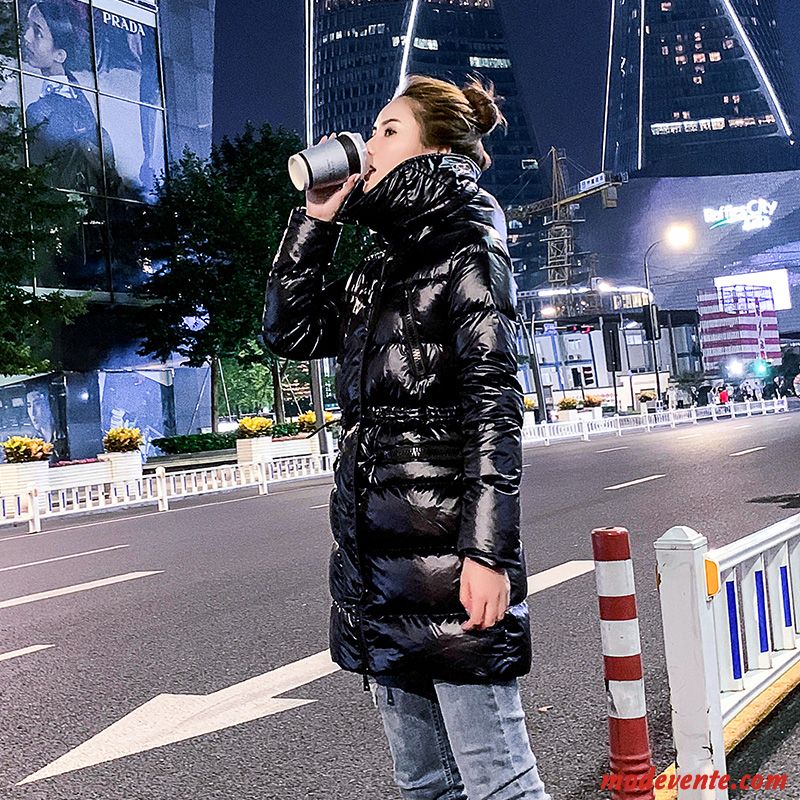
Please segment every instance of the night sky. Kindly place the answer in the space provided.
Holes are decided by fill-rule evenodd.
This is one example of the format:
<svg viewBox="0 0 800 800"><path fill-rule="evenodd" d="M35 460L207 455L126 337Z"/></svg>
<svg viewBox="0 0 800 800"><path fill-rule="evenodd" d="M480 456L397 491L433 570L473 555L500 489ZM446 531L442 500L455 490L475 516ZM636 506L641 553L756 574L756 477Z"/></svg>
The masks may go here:
<svg viewBox="0 0 800 800"><path fill-rule="evenodd" d="M545 152L552 145L566 148L570 158L591 173L599 170L601 148L610 0L504 0L501 4L519 88L541 149ZM214 125L215 139L240 131L247 120L270 123L303 132L304 53L304 0L217 0L217 26ZM797 0L778 0L784 45L800 98L800 17L797 13Z"/></svg>

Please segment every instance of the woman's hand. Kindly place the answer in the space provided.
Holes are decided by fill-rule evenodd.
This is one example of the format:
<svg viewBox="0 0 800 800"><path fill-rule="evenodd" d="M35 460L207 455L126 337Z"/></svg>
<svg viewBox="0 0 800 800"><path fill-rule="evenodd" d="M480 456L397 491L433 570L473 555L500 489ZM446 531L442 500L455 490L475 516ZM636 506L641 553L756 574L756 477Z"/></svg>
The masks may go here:
<svg viewBox="0 0 800 800"><path fill-rule="evenodd" d="M460 584L460 601L469 615L469 619L462 625L462 630L483 629L490 628L503 618L510 602L510 582L505 571L496 571L466 557L463 562Z"/></svg>
<svg viewBox="0 0 800 800"><path fill-rule="evenodd" d="M360 176L356 175L350 175L343 185L337 186L330 186L306 190L306 212L308 216L325 221L332 221L335 217L346 198L354 188ZM335 133L330 136L323 136L318 144L325 142L330 138L335 138Z"/></svg>

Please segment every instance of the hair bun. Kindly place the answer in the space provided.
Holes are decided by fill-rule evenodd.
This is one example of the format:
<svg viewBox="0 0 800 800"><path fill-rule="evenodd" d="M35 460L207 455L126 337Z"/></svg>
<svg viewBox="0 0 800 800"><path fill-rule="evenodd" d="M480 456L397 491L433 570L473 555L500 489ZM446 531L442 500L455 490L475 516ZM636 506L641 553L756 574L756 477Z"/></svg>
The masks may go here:
<svg viewBox="0 0 800 800"><path fill-rule="evenodd" d="M488 135L499 123L505 125L506 121L498 106L499 97L495 93L493 84L489 83L486 87L478 79L472 78L462 89L463 93L474 112L476 121L476 128L482 136Z"/></svg>

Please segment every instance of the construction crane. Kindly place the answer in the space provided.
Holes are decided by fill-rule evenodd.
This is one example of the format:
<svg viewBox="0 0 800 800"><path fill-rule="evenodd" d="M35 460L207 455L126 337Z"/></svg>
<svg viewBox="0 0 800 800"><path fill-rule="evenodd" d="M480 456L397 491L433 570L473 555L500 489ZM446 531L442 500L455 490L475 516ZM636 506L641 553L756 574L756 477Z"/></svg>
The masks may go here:
<svg viewBox="0 0 800 800"><path fill-rule="evenodd" d="M547 265L548 281L552 287L565 287L571 285L577 265L576 260L574 225L578 221L574 215L576 205L587 198L601 193L604 208L612 208L617 206L617 187L624 183L625 178L606 171L582 181L576 186L567 188L566 155L565 150L552 147L548 154L551 162L552 188L550 197L532 204L507 208L508 221L529 222L544 215L544 225L547 230Z"/></svg>

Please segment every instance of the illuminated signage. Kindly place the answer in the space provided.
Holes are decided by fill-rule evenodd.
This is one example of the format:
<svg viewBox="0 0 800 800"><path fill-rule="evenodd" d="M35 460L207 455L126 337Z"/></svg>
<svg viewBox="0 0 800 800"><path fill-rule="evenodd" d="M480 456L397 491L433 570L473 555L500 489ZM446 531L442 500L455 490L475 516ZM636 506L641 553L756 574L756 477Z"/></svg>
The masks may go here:
<svg viewBox="0 0 800 800"><path fill-rule="evenodd" d="M726 276L714 277L715 288L722 289L729 287L768 287L771 291L775 311L792 309L790 289L787 268L778 269Z"/></svg>
<svg viewBox="0 0 800 800"><path fill-rule="evenodd" d="M740 224L743 231L752 231L759 230L769 227L778 205L777 201L772 201L761 198L757 198L743 205L737 205L727 204L718 208L704 208L704 219L711 229Z"/></svg>

